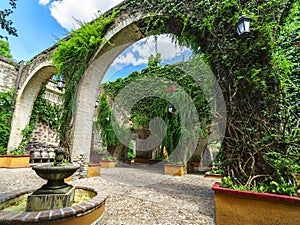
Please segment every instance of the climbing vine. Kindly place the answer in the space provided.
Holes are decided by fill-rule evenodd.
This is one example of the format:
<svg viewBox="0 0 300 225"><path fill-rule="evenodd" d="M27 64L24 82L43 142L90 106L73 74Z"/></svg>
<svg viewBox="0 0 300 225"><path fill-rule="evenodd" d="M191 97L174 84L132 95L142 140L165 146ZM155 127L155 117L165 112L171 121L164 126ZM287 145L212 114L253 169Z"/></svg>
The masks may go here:
<svg viewBox="0 0 300 225"><path fill-rule="evenodd" d="M29 124L22 130L22 139L17 149L11 150L10 154L14 154L16 155L25 153L25 149L32 135L33 131L36 127L37 123L41 123L45 124L50 128L56 131L58 131L60 127L61 122L60 124L61 107L50 102L48 99L44 98L44 94L46 90L46 87L44 86L39 93L39 94L35 101L32 112Z"/></svg>
<svg viewBox="0 0 300 225"><path fill-rule="evenodd" d="M0 92L0 105L1 109L0 114L0 155L2 155L6 154L7 150L7 146L9 138L10 132L10 122L12 114L11 112L12 110L13 105L12 104L12 100L14 91L13 89L5 92Z"/></svg>
<svg viewBox="0 0 300 225"><path fill-rule="evenodd" d="M257 188L258 184L270 185L273 181L278 183L283 182L289 187L295 187L295 180L291 173L278 174L276 168L270 161L288 157L292 149L296 150L299 133L294 130L282 129L283 125L287 125L286 120L296 125L299 114L292 106L287 109L291 111L284 110L287 104L291 106L296 100L298 78L289 71L299 67L299 62L294 61L298 57L297 48L299 41L297 22L288 14L299 15L299 2L292 0L259 0L240 0L192 0L188 1L170 0L163 1L153 0L132 0L124 2L124 8L131 7L131 14L142 12L150 16L146 19L136 22L146 36L153 34L173 33L180 44L190 47L197 53L203 53L203 57L210 66L221 86L226 103L227 111L227 126L220 156L222 160L223 176L228 176L234 185L244 185L246 189ZM70 134L72 114L74 110L78 84L84 73L92 56L103 41L103 35L108 27L114 20L114 14L108 17L102 16L93 23L86 25L81 29L72 33L69 38L60 42L53 58L55 62L66 81L66 90L64 96L64 107L65 111L62 118L63 122L60 132L63 145L68 145L68 138ZM236 35L235 24L241 14L245 14L251 18L251 33L247 39L242 40ZM291 26L286 26L281 33L284 24L294 22ZM295 32L290 36L286 35L290 31ZM285 134L293 132L294 136ZM296 47L293 54L291 48ZM283 181L279 180L283 176Z"/></svg>
<svg viewBox="0 0 300 225"><path fill-rule="evenodd" d="M110 108L109 101L108 103L107 97L105 94L101 94L98 109L99 107L99 110L97 120L97 128L102 131L101 132L101 136L103 143L103 145L107 147L109 149L114 146L120 144L120 142L117 137L114 131L112 124L112 111Z"/></svg>
<svg viewBox="0 0 300 225"><path fill-rule="evenodd" d="M206 98L202 90L200 90L198 85L189 74L180 69L183 64L189 64L199 62L196 60L191 60L190 62L180 63L173 65L168 65L164 66L158 65L151 65L140 72L135 71L128 76L128 77L104 84L104 89L111 99L114 100L121 90L134 81L135 84L131 91L132 96L123 99L123 104L128 106L135 97L136 93L141 91L146 92L149 97L143 98L134 105L129 113L133 124L132 128L136 134L140 139L146 139L149 135L149 122L154 118L159 117L166 123L166 133L161 145L167 147L168 155L170 155L175 149L182 134L191 138L198 139L200 135L203 139L207 135L210 118L210 109ZM179 109L174 108L171 113L168 108L172 102L179 102L181 103L185 101L184 95L185 93L189 94L197 111L201 125L200 129L197 134L194 134L181 124L187 124L187 120L192 120L191 111L189 110L181 110L179 115ZM162 82L160 86L160 90L156 90L156 84L151 84L146 81L150 78L162 78ZM151 96L152 92L159 92L159 97ZM171 102L167 101L168 98L173 100ZM122 106L118 106L118 110L120 110ZM145 85L144 80L147 84L147 86ZM184 146L188 144L185 142Z"/></svg>
<svg viewBox="0 0 300 225"><path fill-rule="evenodd" d="M71 123L74 110L76 106L75 103L79 82L82 78L88 66L89 61L100 45L107 41L103 37L109 25L112 24L117 13L115 10L110 16L102 15L91 23L84 24L80 29L74 31L65 39L58 42L58 46L52 57L54 63L57 67L59 72L63 76L65 83L65 89L62 96L63 100L63 108L64 108L61 119L62 123L59 132L60 141L62 146L63 146L70 150L69 141L72 125Z"/></svg>

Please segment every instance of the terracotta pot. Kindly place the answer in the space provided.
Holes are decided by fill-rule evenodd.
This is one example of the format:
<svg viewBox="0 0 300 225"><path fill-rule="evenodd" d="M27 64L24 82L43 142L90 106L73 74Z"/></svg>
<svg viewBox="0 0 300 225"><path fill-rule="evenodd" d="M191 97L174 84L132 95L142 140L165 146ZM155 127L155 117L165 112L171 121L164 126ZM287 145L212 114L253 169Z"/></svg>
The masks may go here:
<svg viewBox="0 0 300 225"><path fill-rule="evenodd" d="M220 187L220 183L216 182L213 186L216 210L216 225L230 225L261 224L266 225L283 224L296 225L300 224L300 198L267 193L260 193L248 191L243 191Z"/></svg>
<svg viewBox="0 0 300 225"><path fill-rule="evenodd" d="M91 177L100 176L100 172L101 164L88 164L88 178Z"/></svg>
<svg viewBox="0 0 300 225"><path fill-rule="evenodd" d="M205 173L205 178L216 178L221 179L222 177L222 175L220 174L213 174L208 171L208 172Z"/></svg>
<svg viewBox="0 0 300 225"><path fill-rule="evenodd" d="M5 168L18 168L29 167L30 155L3 155L1 156L0 157L0 167Z"/></svg>
<svg viewBox="0 0 300 225"><path fill-rule="evenodd" d="M101 168L115 168L116 164L117 163L113 160L100 160Z"/></svg>
<svg viewBox="0 0 300 225"><path fill-rule="evenodd" d="M135 163L143 163L148 164L150 159L151 158L140 158L136 157L135 159Z"/></svg>
<svg viewBox="0 0 300 225"><path fill-rule="evenodd" d="M200 160L193 160L192 163L193 167L199 167L200 165Z"/></svg>
<svg viewBox="0 0 300 225"><path fill-rule="evenodd" d="M165 164L164 167L164 174L166 175L179 176L183 176L184 174L184 165L182 164Z"/></svg>

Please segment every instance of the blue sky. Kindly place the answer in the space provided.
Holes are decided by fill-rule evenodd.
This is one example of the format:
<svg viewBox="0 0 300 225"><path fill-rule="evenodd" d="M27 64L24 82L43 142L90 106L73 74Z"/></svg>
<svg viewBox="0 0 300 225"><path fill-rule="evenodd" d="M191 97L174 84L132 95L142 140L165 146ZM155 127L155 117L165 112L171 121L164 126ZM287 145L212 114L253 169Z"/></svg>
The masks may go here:
<svg viewBox="0 0 300 225"><path fill-rule="evenodd" d="M13 26L17 29L18 37L8 36L8 40L13 58L17 62L22 60L27 61L44 50L55 44L57 40L66 36L73 30L78 28L78 25L74 19L75 18L83 22L87 22L95 18L99 12L104 12L123 1L121 0L17 0L17 7L9 17L13 22ZM124 51L113 63L108 72L104 81L115 79L120 76L124 76L124 72L128 73L135 69L140 70L147 66L147 60L150 54L155 54L155 42L153 37L142 40L134 44ZM171 63L188 58L191 52L189 49L178 46L171 43L171 39L165 36L160 36L158 39L158 51L162 54L163 64ZM0 9L9 8L8 0L0 0ZM0 29L1 34L7 36L6 32Z"/></svg>

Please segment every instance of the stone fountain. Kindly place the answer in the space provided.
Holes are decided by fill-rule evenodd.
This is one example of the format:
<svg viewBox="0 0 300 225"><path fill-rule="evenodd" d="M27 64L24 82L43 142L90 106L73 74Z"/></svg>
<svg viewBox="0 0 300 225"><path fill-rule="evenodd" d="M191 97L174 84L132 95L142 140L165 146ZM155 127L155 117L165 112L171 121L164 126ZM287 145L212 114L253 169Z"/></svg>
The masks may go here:
<svg viewBox="0 0 300 225"><path fill-rule="evenodd" d="M28 211L37 211L55 209L71 206L74 200L75 190L73 186L64 182L64 179L72 175L80 166L75 165L70 163L64 163L65 155L65 150L62 148L55 150L56 154L54 164L49 164L43 165L43 164L35 166L32 168L36 173L40 177L48 181L47 183L40 188L35 191L30 195L28 197L26 209Z"/></svg>
<svg viewBox="0 0 300 225"><path fill-rule="evenodd" d="M0 195L0 225L7 225L33 224L42 225L52 224L59 225L71 225L75 224L86 225L95 224L100 221L104 212L105 204L108 194L106 193L97 186L93 187L93 188L85 186L73 186L64 182L64 179L75 173L79 166L69 163L64 163L65 153L64 149L58 149L56 152L55 163L51 164L43 164L35 166L33 168L37 175L48 182L37 190L22 190Z"/></svg>

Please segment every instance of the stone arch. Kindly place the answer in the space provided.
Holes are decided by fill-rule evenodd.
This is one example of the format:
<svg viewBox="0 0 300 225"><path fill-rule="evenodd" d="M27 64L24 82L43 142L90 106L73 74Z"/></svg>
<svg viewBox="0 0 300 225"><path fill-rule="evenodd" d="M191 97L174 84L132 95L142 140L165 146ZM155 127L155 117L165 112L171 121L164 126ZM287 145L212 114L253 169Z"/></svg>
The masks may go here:
<svg viewBox="0 0 300 225"><path fill-rule="evenodd" d="M21 132L26 126L29 122L35 100L44 84L46 84L51 77L57 72L57 68L52 65L50 61L46 61L41 64L32 71L27 77L23 84L17 92L14 111L11 124L11 129L9 141L8 146L8 150L12 150L17 148L21 142L22 138Z"/></svg>
<svg viewBox="0 0 300 225"><path fill-rule="evenodd" d="M113 28L108 31L104 37L111 43L113 43L113 46L106 43L99 48L85 73L85 75L79 86L77 97L77 108L75 114L73 126L73 133L71 145L72 159L76 161L83 158L88 162L90 156L93 120L93 116L95 101L99 92L99 85L105 73L115 58L125 49L137 41L145 37L145 35L142 31L144 30L146 25L144 22L150 15L140 14L135 14L128 18L120 21L116 18L117 24ZM178 34L183 26L183 23L178 22L178 18L169 18L166 33ZM176 26L171 22L176 21ZM154 29L152 33L156 33Z"/></svg>

